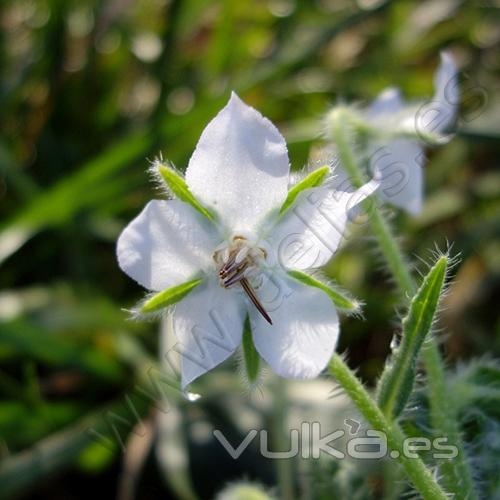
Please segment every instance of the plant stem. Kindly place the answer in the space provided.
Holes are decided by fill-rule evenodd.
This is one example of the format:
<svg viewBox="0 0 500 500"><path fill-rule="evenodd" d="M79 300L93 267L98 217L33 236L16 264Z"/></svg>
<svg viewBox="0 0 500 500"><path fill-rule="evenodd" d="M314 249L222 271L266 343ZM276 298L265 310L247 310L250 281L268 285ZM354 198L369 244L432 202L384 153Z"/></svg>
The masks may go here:
<svg viewBox="0 0 500 500"><path fill-rule="evenodd" d="M435 342L431 342L423 348L423 356L427 373L427 383L430 405L430 413L431 425L436 434L440 433L449 439L451 444L456 446L458 455L453 459L444 459L440 465L443 485L454 494L454 499L472 500L477 498L471 474L463 448L461 444L460 431L455 404L444 404L453 396L446 385L444 369L439 350Z"/></svg>
<svg viewBox="0 0 500 500"><path fill-rule="evenodd" d="M285 451L288 444L285 433L285 425L287 421L288 400L286 380L280 377L276 377L272 388L273 392L273 405L271 418L274 447L276 451ZM276 468L278 479L280 493L280 497L284 500L292 500L295 498L294 491L294 485L293 462L291 458L281 458L276 460Z"/></svg>
<svg viewBox="0 0 500 500"><path fill-rule="evenodd" d="M398 286L404 295L408 294L413 295L417 289L399 245L397 243L389 225L376 205L372 200L367 200L364 206L367 211L372 229L377 238L378 243ZM360 167L348 136L350 125L349 113L341 108L332 113L332 132L342 166L349 176L350 181L354 187L359 187L367 180L365 175Z"/></svg>
<svg viewBox="0 0 500 500"><path fill-rule="evenodd" d="M394 278L402 294L407 297L412 296L416 293L417 288L412 276L405 258L392 232L391 227L378 208L375 203L370 203L368 212L373 233L375 234L379 245Z"/></svg>
<svg viewBox="0 0 500 500"><path fill-rule="evenodd" d="M355 375L344 362L339 355L335 354L330 365L330 371L353 401L359 410L372 427L386 436L390 452L397 453L395 457L402 466L415 487L425 500L445 500L449 498L433 477L431 473L420 458L410 458L404 455L404 441L406 437L398 424L387 419L360 382Z"/></svg>
<svg viewBox="0 0 500 500"><path fill-rule="evenodd" d="M428 377L430 413L433 427L435 432L447 437L458 449L458 456L453 460L446 460L441 465L441 470L443 474L443 482L457 499L473 499L477 498L474 491L472 478L461 443L460 430L456 420L456 412L453 404L449 404L449 394L445 379L445 368L435 339L431 336L427 341L427 345L422 354L425 368ZM382 253L398 287L404 297L413 296L418 289L401 249L392 232L389 224L376 204L368 199L365 204L372 230L376 237ZM330 114L331 133L336 144L339 158L342 165L350 177L351 183L356 187L362 186L366 177L359 165L349 134L351 128L349 111L339 108Z"/></svg>

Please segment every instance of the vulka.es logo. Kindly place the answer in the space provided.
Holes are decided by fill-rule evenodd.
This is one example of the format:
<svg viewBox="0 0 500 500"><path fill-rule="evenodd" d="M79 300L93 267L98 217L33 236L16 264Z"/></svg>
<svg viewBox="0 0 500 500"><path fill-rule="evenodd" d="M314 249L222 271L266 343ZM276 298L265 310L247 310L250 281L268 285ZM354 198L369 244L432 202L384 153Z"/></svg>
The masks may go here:
<svg viewBox="0 0 500 500"><path fill-rule="evenodd" d="M342 440L347 434L344 429L339 429L324 435L321 432L321 426L319 422L302 422L300 431L296 429L290 430L289 450L269 450L268 432L264 430L250 430L241 442L235 447L229 442L220 430L214 430L214 436L233 459L238 459L258 435L260 442L260 454L266 458L275 459L286 459L299 456L305 459L320 459L321 452L338 459L343 459L347 456L358 459L380 459L385 457L396 458L402 454L408 458L418 459L417 452L426 451L432 451L434 459L454 459L459 452L455 446L447 444L447 437L438 437L432 440L425 437L413 437L405 439L401 450L389 450L386 435L378 431L368 429L360 436ZM356 433L360 428L359 423L347 418L345 422L351 429L351 435ZM355 432L353 432L352 422L356 423ZM341 449L335 447L335 442Z"/></svg>

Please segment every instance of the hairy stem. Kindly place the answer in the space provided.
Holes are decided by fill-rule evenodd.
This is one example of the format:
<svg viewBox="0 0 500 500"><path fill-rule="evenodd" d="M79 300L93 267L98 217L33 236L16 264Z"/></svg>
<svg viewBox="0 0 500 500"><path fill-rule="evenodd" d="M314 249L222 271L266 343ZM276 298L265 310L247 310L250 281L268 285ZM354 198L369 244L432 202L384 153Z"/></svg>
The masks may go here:
<svg viewBox="0 0 500 500"><path fill-rule="evenodd" d="M477 498L467 459L461 443L460 430L455 404L444 404L450 400L450 392L446 384L444 369L439 350L435 342L430 342L423 350L423 358L426 365L428 394L430 403L430 416L432 427L435 432L447 437L457 448L457 455L453 460L445 459L440 465L443 485L455 495L454 499L472 500Z"/></svg>
<svg viewBox="0 0 500 500"><path fill-rule="evenodd" d="M405 258L391 230L390 226L373 200L366 200L365 205L371 226L385 259L396 282L403 294L413 295L416 291L416 287ZM331 116L331 132L337 148L338 156L342 166L349 176L350 181L354 187L359 187L368 179L360 167L350 139L350 123L349 113L342 109L337 109Z"/></svg>
<svg viewBox="0 0 500 500"><path fill-rule="evenodd" d="M447 495L436 481L429 470L420 458L408 458L404 452L404 440L407 438L397 423L388 419L382 412L355 375L344 362L339 355L335 354L330 365L330 372L350 397L364 417L374 429L386 435L388 448L404 469L407 475L425 500L442 500L449 499Z"/></svg>
<svg viewBox="0 0 500 500"><path fill-rule="evenodd" d="M444 364L437 344L434 338L430 337L427 341L428 345L423 352L423 358L425 369L428 375L430 413L433 427L435 432L447 437L458 449L458 456L453 460L444 461L441 465L441 469L443 476L443 483L457 499L473 499L477 498L474 491L472 477L465 456L453 404L449 404L449 393L446 386ZM376 204L370 199L365 204L372 230L378 242L380 248L398 288L404 297L413 296L417 290L417 286L401 249L392 232L389 224ZM346 109L339 108L330 114L330 129L332 137L337 147L338 156L342 166L350 177L351 183L356 187L362 186L366 176L359 164L350 135L354 130L351 126L349 113Z"/></svg>

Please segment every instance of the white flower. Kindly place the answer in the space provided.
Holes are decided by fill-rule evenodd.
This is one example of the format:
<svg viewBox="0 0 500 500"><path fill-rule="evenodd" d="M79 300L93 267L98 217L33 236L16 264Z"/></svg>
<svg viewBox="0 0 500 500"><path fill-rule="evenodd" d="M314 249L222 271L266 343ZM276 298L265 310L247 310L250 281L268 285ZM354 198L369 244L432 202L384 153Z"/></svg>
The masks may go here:
<svg viewBox="0 0 500 500"><path fill-rule="evenodd" d="M365 109L356 111L352 114L354 126L367 133L368 143L366 152L369 159L370 170L374 176L378 172L381 184L378 194L382 200L405 210L414 215L421 211L423 200L423 167L425 163L424 145L429 144L445 143L450 137L443 134L455 120L459 98L459 91L456 65L449 54L442 52L440 65L434 76L435 93L431 100L409 103L404 102L398 89L392 88L386 89Z"/></svg>
<svg viewBox="0 0 500 500"><path fill-rule="evenodd" d="M227 105L208 125L203 132L186 170L184 200L152 201L124 230L118 240L117 253L120 267L146 289L156 292L177 288L188 282L193 284L173 312L173 324L182 361L182 387L231 356L241 343L244 320L249 317L254 344L258 352L278 374L285 377L308 378L317 376L327 364L335 348L339 330L337 313L326 286L312 280L313 286L304 285L300 271L292 277L289 270L304 270L324 265L339 246L351 208L375 190L378 184L373 180L354 193L334 192L325 184L307 189L288 190L289 163L285 141L272 123L242 101L233 93Z"/></svg>

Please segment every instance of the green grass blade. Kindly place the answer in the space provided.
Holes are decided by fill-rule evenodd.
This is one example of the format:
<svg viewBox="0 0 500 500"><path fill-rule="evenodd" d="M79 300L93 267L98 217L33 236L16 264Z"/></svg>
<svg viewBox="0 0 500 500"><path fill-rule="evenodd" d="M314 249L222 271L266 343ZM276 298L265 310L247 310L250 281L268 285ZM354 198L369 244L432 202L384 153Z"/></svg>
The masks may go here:
<svg viewBox="0 0 500 500"><path fill-rule="evenodd" d="M164 290L155 294L151 297L141 306L140 311L142 313L151 313L167 307L176 303L181 300L203 281L202 279L195 279L173 287Z"/></svg>
<svg viewBox="0 0 500 500"><path fill-rule="evenodd" d="M96 195L104 189L110 189L112 184L116 184L117 178L116 174L123 168L146 153L151 145L151 141L145 133L139 133L118 142L98 157L86 163L75 172L65 176L53 186L40 193L25 207L20 210L16 216L4 224L0 225L0 263L14 253L39 231L47 227L54 227L65 223L69 221L84 208L96 208ZM107 192L111 200L113 195Z"/></svg>
<svg viewBox="0 0 500 500"><path fill-rule="evenodd" d="M183 177L176 172L175 169L164 164L158 165L158 170L163 179L174 195L181 200L189 204L199 212L213 222L215 218L214 214L204 207L194 196L189 189Z"/></svg>
<svg viewBox="0 0 500 500"><path fill-rule="evenodd" d="M422 346L432 327L445 281L448 260L448 256L441 256L430 270L416 294L412 299L407 316L403 320L402 326L403 330L400 344L394 351L387 363L378 384L377 393L378 404L386 416L394 418L401 414L407 403L413 389L416 373L416 365Z"/></svg>
<svg viewBox="0 0 500 500"><path fill-rule="evenodd" d="M328 166L323 166L310 173L303 179L291 188L288 193L287 197L284 202L280 210L280 215L284 214L292 205L295 200L300 193L306 189L307 189L321 185L328 174L330 170Z"/></svg>
<svg viewBox="0 0 500 500"><path fill-rule="evenodd" d="M326 293L335 305L338 308L346 311L355 313L360 310L360 303L332 288L326 284L307 274L296 270L292 270L287 273L293 278L308 286L318 288Z"/></svg>

